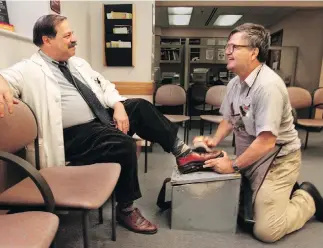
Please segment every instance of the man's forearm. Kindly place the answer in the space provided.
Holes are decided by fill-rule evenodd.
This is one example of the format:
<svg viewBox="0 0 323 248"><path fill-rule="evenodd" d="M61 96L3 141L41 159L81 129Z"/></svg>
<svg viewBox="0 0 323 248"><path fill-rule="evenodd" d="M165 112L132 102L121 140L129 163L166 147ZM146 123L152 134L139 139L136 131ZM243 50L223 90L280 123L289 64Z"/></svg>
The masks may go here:
<svg viewBox="0 0 323 248"><path fill-rule="evenodd" d="M123 107L125 106L121 103L123 102L117 102L113 105L113 109L115 109L119 107Z"/></svg>
<svg viewBox="0 0 323 248"><path fill-rule="evenodd" d="M246 151L239 156L235 161L235 164L241 169L245 168L257 161L267 154L275 147L276 137L270 134L265 134L263 135L259 135L253 142L246 150Z"/></svg>
<svg viewBox="0 0 323 248"><path fill-rule="evenodd" d="M232 124L227 120L222 120L219 125L215 134L213 138L214 138L215 145L218 145L232 130Z"/></svg>

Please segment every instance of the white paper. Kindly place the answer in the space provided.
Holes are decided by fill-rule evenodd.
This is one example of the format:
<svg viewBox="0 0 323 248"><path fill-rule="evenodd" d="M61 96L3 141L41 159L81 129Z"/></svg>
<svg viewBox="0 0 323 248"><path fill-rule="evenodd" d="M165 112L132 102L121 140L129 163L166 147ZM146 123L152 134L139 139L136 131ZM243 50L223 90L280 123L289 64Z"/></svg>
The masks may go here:
<svg viewBox="0 0 323 248"><path fill-rule="evenodd" d="M220 61L224 61L225 59L225 49L218 49L218 54L217 59Z"/></svg>
<svg viewBox="0 0 323 248"><path fill-rule="evenodd" d="M113 33L116 34L128 34L128 30L127 27L120 27L118 28L113 28Z"/></svg>
<svg viewBox="0 0 323 248"><path fill-rule="evenodd" d="M214 58L214 49L207 49L206 52L206 60L213 60Z"/></svg>

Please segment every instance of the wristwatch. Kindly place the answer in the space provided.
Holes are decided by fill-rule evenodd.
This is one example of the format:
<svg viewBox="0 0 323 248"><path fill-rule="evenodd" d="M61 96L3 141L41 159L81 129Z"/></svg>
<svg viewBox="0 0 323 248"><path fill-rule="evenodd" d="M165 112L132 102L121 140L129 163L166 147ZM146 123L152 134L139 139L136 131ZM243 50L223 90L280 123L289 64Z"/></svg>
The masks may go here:
<svg viewBox="0 0 323 248"><path fill-rule="evenodd" d="M234 170L234 171L238 173L239 171L240 173L240 170L238 166L234 163L233 162L232 167Z"/></svg>

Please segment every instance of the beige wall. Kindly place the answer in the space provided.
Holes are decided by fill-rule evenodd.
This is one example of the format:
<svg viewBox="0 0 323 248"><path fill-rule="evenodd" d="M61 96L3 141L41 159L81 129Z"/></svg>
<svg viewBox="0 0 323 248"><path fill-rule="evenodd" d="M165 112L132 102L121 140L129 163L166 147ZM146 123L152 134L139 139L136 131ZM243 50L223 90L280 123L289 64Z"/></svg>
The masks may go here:
<svg viewBox="0 0 323 248"><path fill-rule="evenodd" d="M133 3L135 8L134 45L135 52L134 57L134 67L105 67L103 63L104 59L103 23L103 18L102 14L104 2L98 1L91 2L89 7L90 23L90 30L89 34L90 38L90 61L94 69L101 73L104 76L111 81L116 82L151 82L152 77L151 73L152 69L153 54L153 47L152 18L152 1L148 1L128 2L122 1L122 3ZM104 3L121 3L119 2L113 2L109 1Z"/></svg>
<svg viewBox="0 0 323 248"><path fill-rule="evenodd" d="M283 46L298 46L297 70L296 73L295 85L311 90L312 90L319 86L323 51L323 30L322 26L323 20L323 10L301 10L285 18L277 24L269 28L273 32L283 29Z"/></svg>
<svg viewBox="0 0 323 248"><path fill-rule="evenodd" d="M49 1L40 1L30 0L26 1L20 0L14 1L6 1L7 5L8 13L10 24L14 25L15 29L15 33L25 36L32 39L33 32L32 28L36 20L42 15L49 14L50 10L50 5Z"/></svg>
<svg viewBox="0 0 323 248"><path fill-rule="evenodd" d="M90 60L90 35L89 37L90 30L90 26L89 5L89 1L61 1L61 14L67 17L70 25L76 36L78 41L78 45L76 51L76 56L83 58L88 61Z"/></svg>
<svg viewBox="0 0 323 248"><path fill-rule="evenodd" d="M0 62L0 70L8 67L20 61L21 59L30 57L32 53L33 53L38 50L37 49L33 44L31 39L21 35L15 34L15 33L3 30L0 29L0 45L1 49Z"/></svg>
<svg viewBox="0 0 323 248"><path fill-rule="evenodd" d="M0 47L2 48L1 52L0 61L0 69L8 67L21 60L21 59L28 58L35 52L39 49L32 43L32 38L30 32L26 31L32 31L33 26L35 21L38 18L35 14L32 22L30 21L28 27L21 27L21 35L17 32L12 32L0 30ZM90 58L89 41L89 28L90 30L88 19L89 19L88 12L88 2L63 1L61 4L61 14L66 16L68 20L78 39L79 44L76 51L77 55L87 60ZM48 8L42 12L45 13L38 13L40 16L48 13ZM21 19L11 16L13 20L19 20ZM42 8L43 7L43 3L38 2ZM22 32L25 31L26 33Z"/></svg>

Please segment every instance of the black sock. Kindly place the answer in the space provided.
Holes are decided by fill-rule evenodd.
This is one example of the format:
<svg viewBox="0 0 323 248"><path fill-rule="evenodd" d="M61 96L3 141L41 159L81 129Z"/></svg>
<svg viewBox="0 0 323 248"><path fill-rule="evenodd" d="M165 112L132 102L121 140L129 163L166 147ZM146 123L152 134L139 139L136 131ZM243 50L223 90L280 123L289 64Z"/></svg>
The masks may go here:
<svg viewBox="0 0 323 248"><path fill-rule="evenodd" d="M181 140L177 137L175 141L171 152L176 158L185 156L190 153L192 152L191 148L187 145Z"/></svg>

